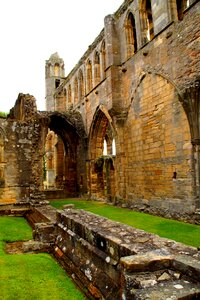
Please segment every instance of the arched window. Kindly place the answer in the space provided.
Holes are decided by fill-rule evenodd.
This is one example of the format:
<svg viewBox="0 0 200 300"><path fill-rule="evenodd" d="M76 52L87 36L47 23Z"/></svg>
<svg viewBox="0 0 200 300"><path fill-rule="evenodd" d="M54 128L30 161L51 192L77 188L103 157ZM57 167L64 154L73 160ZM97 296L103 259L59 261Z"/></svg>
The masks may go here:
<svg viewBox="0 0 200 300"><path fill-rule="evenodd" d="M68 86L67 98L68 104L71 104L72 100L71 89L71 85Z"/></svg>
<svg viewBox="0 0 200 300"><path fill-rule="evenodd" d="M152 13L151 0L144 0L142 1L141 12L141 18L143 34L143 43L145 43L149 41L154 37L154 33L153 22Z"/></svg>
<svg viewBox="0 0 200 300"><path fill-rule="evenodd" d="M188 0L176 0L177 8L178 19L181 20L183 19L184 10L188 8L190 4L190 1Z"/></svg>
<svg viewBox="0 0 200 300"><path fill-rule="evenodd" d="M127 52L127 56L128 58L134 54L137 50L137 38L136 34L135 19L132 13L129 13L128 17L126 21L125 28L126 34Z"/></svg>
<svg viewBox="0 0 200 300"><path fill-rule="evenodd" d="M101 63L101 79L103 80L105 77L106 61L106 52L105 45L105 41L103 41L101 47L100 57Z"/></svg>
<svg viewBox="0 0 200 300"><path fill-rule="evenodd" d="M77 104L78 102L78 82L77 78L75 78L74 83L74 103Z"/></svg>
<svg viewBox="0 0 200 300"><path fill-rule="evenodd" d="M60 68L59 64L56 63L54 66L54 76L58 76L57 77L61 74L59 74L60 72Z"/></svg>
<svg viewBox="0 0 200 300"><path fill-rule="evenodd" d="M100 59L99 54L96 50L94 57L94 73L95 85L97 85L100 81Z"/></svg>
<svg viewBox="0 0 200 300"><path fill-rule="evenodd" d="M113 139L112 142L112 155L114 155L115 157L116 153L116 146L115 139Z"/></svg>
<svg viewBox="0 0 200 300"><path fill-rule="evenodd" d="M107 150L107 143L106 139L104 139L103 148L103 155L107 155L108 151Z"/></svg>
<svg viewBox="0 0 200 300"><path fill-rule="evenodd" d="M88 60L86 66L87 82L87 93L89 93L91 91L92 87L92 65L90 60Z"/></svg>
<svg viewBox="0 0 200 300"><path fill-rule="evenodd" d="M79 77L78 75L79 83L79 100L83 100L82 99L84 96L84 84L83 73L81 69L79 71Z"/></svg>

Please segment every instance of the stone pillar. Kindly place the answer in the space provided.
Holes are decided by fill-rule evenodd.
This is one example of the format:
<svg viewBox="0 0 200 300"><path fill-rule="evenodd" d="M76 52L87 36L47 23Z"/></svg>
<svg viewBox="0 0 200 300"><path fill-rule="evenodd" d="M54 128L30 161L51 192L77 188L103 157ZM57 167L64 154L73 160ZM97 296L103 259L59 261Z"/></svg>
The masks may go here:
<svg viewBox="0 0 200 300"><path fill-rule="evenodd" d="M198 78L198 80L194 82L184 89L180 96L180 100L186 113L190 127L191 137L191 141L193 148L192 163L193 179L193 183L194 195L196 199L196 204L197 208L200 208L200 127L199 123L200 117L200 81Z"/></svg>

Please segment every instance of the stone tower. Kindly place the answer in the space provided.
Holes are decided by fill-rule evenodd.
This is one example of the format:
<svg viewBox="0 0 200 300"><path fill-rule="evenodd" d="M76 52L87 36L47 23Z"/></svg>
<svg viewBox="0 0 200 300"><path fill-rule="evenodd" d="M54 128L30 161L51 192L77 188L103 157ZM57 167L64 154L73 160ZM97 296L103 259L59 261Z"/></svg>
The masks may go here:
<svg viewBox="0 0 200 300"><path fill-rule="evenodd" d="M63 59L60 58L57 52L50 56L49 60L46 61L45 69L45 73L46 93L46 110L49 111L54 111L55 109L55 104L54 93L55 91L59 86L63 80L65 75L64 63Z"/></svg>

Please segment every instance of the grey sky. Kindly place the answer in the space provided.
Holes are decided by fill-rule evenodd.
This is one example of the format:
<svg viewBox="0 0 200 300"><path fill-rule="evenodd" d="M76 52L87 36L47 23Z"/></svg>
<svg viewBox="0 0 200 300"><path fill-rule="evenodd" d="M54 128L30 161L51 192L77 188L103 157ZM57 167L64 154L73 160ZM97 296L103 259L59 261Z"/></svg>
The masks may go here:
<svg viewBox="0 0 200 300"><path fill-rule="evenodd" d="M1 61L0 83L1 81L0 96L0 111L8 112L15 102L20 92L32 94L36 98L38 109L42 111L45 107L45 62L53 52L58 52L65 62L66 75L71 70L100 32L104 25L104 17L115 12L123 2L123 0L78 0L74 1L60 0L7 0L1 2L0 10L1 45L0 49Z"/></svg>

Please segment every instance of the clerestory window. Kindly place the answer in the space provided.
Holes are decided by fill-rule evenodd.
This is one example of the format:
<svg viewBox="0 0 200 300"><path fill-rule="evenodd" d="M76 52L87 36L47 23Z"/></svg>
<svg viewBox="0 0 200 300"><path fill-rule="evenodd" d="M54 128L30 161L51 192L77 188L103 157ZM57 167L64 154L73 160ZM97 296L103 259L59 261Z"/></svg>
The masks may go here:
<svg viewBox="0 0 200 300"><path fill-rule="evenodd" d="M176 0L177 8L178 19L181 20L183 19L184 12L190 5L190 0Z"/></svg>
<svg viewBox="0 0 200 300"><path fill-rule="evenodd" d="M141 10L141 18L143 34L143 43L145 43L153 39L154 35L153 19L152 14L152 10L151 1L149 0L144 0L142 1Z"/></svg>
<svg viewBox="0 0 200 300"><path fill-rule="evenodd" d="M134 54L137 50L137 39L136 32L135 19L132 13L129 13L128 17L125 24L126 39L127 47L127 56L128 58Z"/></svg>

